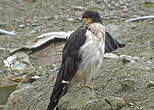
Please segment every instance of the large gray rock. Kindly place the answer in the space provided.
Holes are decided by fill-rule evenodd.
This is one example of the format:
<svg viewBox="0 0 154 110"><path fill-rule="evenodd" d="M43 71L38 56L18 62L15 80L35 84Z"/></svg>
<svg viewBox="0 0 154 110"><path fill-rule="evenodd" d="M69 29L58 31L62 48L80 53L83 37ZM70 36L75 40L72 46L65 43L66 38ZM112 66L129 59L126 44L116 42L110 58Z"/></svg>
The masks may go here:
<svg viewBox="0 0 154 110"><path fill-rule="evenodd" d="M135 90L135 85L136 83L134 79L124 79L126 80L122 80L121 83L122 89L125 91L131 90Z"/></svg>
<svg viewBox="0 0 154 110"><path fill-rule="evenodd" d="M104 100L109 104L110 104L110 105L112 109L113 110L118 110L122 108L124 105L125 107L125 103L123 99L119 97L115 97L109 96L110 97L106 97Z"/></svg>
<svg viewBox="0 0 154 110"><path fill-rule="evenodd" d="M104 100L102 99L98 99L94 100L90 102L86 105L85 106L83 110L112 110L111 106Z"/></svg>
<svg viewBox="0 0 154 110"><path fill-rule="evenodd" d="M77 89L69 92L64 96L60 99L59 104L58 103L59 110L118 110L124 106L125 104L124 100L122 98L116 97L107 97L104 99L99 99L98 100L97 95L94 90L92 90L88 88L79 88L81 89Z"/></svg>
<svg viewBox="0 0 154 110"><path fill-rule="evenodd" d="M60 110L82 110L84 107L86 105L92 101L96 99L97 99L97 95L96 95L95 91L88 88L80 88L69 92L64 96L60 99L58 106Z"/></svg>

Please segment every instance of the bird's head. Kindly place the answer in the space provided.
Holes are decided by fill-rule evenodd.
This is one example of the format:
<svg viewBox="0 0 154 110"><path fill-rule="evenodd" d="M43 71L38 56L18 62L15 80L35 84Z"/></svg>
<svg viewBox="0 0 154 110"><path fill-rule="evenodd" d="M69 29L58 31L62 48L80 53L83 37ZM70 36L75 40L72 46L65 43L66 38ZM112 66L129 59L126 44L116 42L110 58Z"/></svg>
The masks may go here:
<svg viewBox="0 0 154 110"><path fill-rule="evenodd" d="M97 22L98 23L102 23L101 18L98 12L94 11L85 11L83 14L82 18L83 20L83 24L87 24L96 23Z"/></svg>

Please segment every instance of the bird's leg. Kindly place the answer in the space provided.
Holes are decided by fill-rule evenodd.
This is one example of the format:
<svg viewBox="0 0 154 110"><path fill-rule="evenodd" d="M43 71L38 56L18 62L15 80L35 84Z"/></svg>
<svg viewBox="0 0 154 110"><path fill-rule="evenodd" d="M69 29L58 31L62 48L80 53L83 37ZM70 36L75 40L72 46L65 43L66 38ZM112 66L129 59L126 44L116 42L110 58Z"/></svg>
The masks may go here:
<svg viewBox="0 0 154 110"><path fill-rule="evenodd" d="M84 84L81 84L81 87L87 87L91 89L92 89L94 88L86 83L86 79L84 79Z"/></svg>

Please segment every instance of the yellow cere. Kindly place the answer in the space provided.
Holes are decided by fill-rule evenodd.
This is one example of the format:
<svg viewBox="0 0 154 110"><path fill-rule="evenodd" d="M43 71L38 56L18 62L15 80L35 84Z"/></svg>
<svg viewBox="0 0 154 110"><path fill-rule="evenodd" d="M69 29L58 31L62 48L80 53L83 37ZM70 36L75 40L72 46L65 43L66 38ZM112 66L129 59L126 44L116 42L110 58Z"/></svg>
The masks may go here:
<svg viewBox="0 0 154 110"><path fill-rule="evenodd" d="M84 21L85 19L88 23L89 24L93 23L92 19L90 18L84 18Z"/></svg>

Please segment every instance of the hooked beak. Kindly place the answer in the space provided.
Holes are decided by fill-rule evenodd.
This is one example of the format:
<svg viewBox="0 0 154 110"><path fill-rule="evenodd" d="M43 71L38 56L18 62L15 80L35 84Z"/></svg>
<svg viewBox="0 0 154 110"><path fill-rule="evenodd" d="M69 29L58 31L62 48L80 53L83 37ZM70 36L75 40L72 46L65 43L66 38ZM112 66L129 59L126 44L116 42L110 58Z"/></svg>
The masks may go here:
<svg viewBox="0 0 154 110"><path fill-rule="evenodd" d="M83 19L82 24L83 25L87 25L88 24L87 20Z"/></svg>

